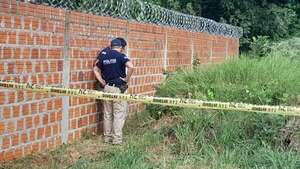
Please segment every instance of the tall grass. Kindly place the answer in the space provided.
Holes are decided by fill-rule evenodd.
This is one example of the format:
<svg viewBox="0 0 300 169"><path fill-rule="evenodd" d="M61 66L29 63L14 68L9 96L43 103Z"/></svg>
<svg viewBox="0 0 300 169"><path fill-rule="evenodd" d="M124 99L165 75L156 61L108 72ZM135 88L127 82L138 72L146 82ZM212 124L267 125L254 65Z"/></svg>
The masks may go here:
<svg viewBox="0 0 300 169"><path fill-rule="evenodd" d="M176 144L170 146L177 155L196 156L203 157L204 163L211 168L300 168L300 154L281 146L280 130L285 124L288 119L287 117L274 115L264 115L253 113L210 111L185 109L157 106L152 105L148 107L152 116L157 119L164 115L174 114L183 116L183 122L173 127L177 140ZM157 96L180 97L209 100L243 102L256 104L285 105L298 105L296 97L300 95L300 64L288 58L282 57L268 57L256 59L249 59L247 56L242 58L229 61L223 64L212 66L208 68L199 68L187 71L182 70L169 78L158 90Z"/></svg>
<svg viewBox="0 0 300 169"><path fill-rule="evenodd" d="M201 67L190 71L183 70L166 80L164 84L158 89L157 96L178 97L200 99L207 100L230 101L251 103L255 104L284 105L294 105L296 97L300 92L300 64L288 58L276 57L269 57L257 59L250 59L247 57L242 57L242 58L230 61L226 63L206 68ZM174 112L177 108L166 109L160 106L151 106L148 108L152 109L158 107L155 112L163 111Z"/></svg>

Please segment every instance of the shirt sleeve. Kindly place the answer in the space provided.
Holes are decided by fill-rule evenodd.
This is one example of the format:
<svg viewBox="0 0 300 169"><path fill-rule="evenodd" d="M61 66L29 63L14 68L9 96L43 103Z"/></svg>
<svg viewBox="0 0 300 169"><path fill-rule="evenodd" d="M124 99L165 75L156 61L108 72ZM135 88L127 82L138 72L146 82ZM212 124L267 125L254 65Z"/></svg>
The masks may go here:
<svg viewBox="0 0 300 169"><path fill-rule="evenodd" d="M99 59L97 59L96 64L96 66L100 69L102 69L102 63L101 58Z"/></svg>
<svg viewBox="0 0 300 169"><path fill-rule="evenodd" d="M121 56L121 60L122 64L124 64L129 61L130 61L129 57L125 55L124 54L122 58Z"/></svg>

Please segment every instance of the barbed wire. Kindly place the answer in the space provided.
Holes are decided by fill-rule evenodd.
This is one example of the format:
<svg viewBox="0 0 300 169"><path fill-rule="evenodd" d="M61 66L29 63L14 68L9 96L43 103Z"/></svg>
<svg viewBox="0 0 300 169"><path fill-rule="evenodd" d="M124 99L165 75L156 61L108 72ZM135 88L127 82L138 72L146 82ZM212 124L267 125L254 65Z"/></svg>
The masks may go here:
<svg viewBox="0 0 300 169"><path fill-rule="evenodd" d="M183 29L190 31L199 32L205 32L211 34L220 35L238 38L242 36L243 33L242 28L230 25L224 23L220 23L206 18L195 16L185 14L164 8L150 3L144 2L140 0L75 0L26 0L29 2L37 4L41 4L48 5L53 7L64 8L70 10L74 10L82 12L89 13L96 15L115 17L130 20L134 20L139 22L157 24L157 25L168 26Z"/></svg>

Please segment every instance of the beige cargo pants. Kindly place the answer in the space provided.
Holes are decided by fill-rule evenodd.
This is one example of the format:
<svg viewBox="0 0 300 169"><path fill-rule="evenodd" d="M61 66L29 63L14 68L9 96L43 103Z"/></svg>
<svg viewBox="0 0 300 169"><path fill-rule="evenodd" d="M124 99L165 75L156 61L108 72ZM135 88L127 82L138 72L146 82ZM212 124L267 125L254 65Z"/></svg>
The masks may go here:
<svg viewBox="0 0 300 169"><path fill-rule="evenodd" d="M108 143L111 142L114 144L121 144L122 142L122 131L127 115L127 102L125 101L103 101L104 122L104 142ZM113 93L121 93L120 89L116 87L106 85L103 90L104 92Z"/></svg>

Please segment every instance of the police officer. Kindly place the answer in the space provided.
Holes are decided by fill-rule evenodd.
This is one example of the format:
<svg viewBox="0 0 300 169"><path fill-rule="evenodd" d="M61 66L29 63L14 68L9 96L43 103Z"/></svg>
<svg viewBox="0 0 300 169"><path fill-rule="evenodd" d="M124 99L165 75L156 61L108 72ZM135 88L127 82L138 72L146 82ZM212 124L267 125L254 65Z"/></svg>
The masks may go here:
<svg viewBox="0 0 300 169"><path fill-rule="evenodd" d="M113 39L111 42L111 49L101 53L96 64L94 68L94 72L97 79L104 88L103 92L116 93L124 93L128 87L128 83L132 74L134 69L133 65L129 59L125 54L121 53L124 49L122 46L122 42L118 39ZM124 125L127 114L127 105L126 101L103 101L104 123L104 143L122 144L122 129ZM127 75L126 72L126 67L127 69Z"/></svg>
<svg viewBox="0 0 300 169"><path fill-rule="evenodd" d="M97 65L97 64L99 61L102 55L104 55L110 51L111 50L111 46L108 46L98 52L97 55L97 56L94 66ZM125 39L121 37L119 37L115 38L121 41L122 48L121 52L124 53L126 52L126 49L127 43ZM103 91L103 86L97 82L96 85L96 89L102 91ZM101 103L98 104L100 110L101 109L102 109Z"/></svg>

